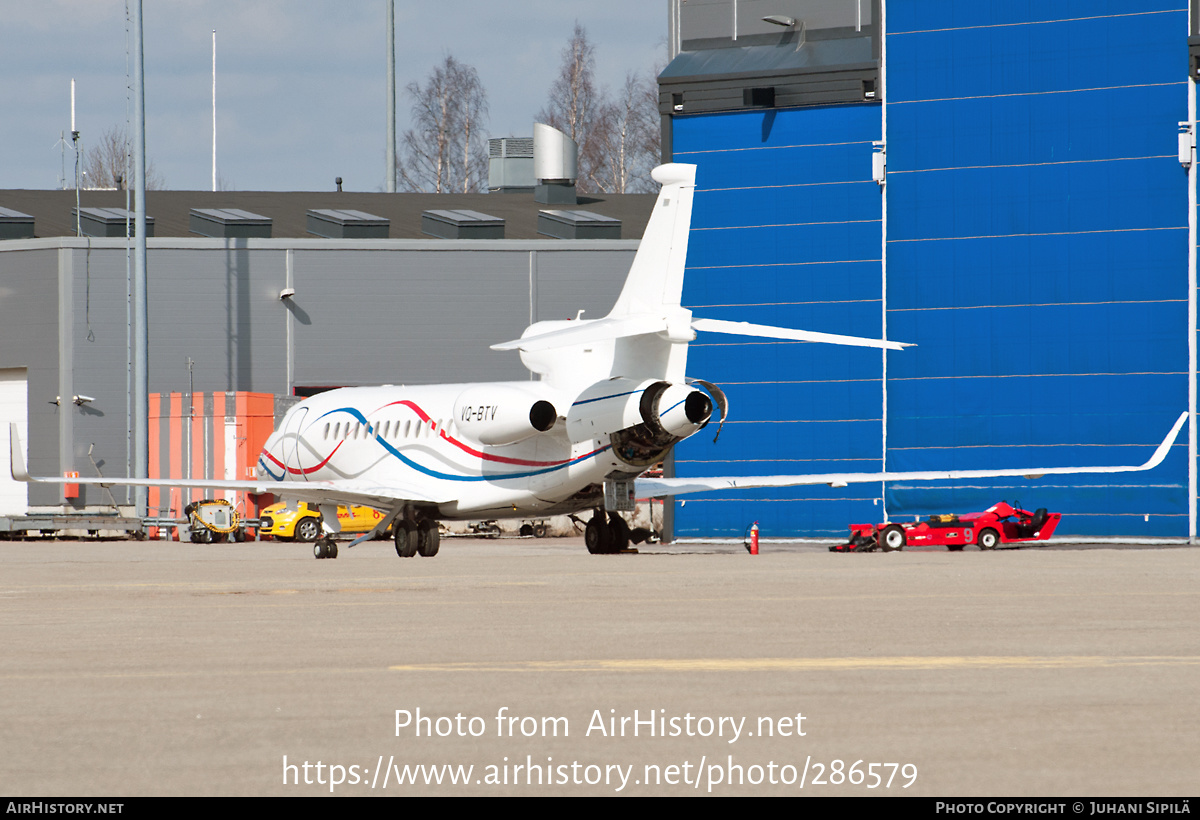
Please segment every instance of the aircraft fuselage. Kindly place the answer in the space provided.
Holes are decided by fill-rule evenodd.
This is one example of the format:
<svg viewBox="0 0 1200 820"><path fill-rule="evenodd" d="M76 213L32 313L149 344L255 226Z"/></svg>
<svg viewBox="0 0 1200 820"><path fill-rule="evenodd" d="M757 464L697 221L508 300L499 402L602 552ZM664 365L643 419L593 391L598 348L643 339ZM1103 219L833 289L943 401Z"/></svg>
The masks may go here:
<svg viewBox="0 0 1200 820"><path fill-rule="evenodd" d="M589 412L607 406L638 406L648 385L629 390L619 379L597 385L599 395L564 398L537 382L344 388L319 394L291 408L265 445L256 469L262 481L346 482L363 487L414 488L413 505L424 508L429 518L458 519L554 514L595 507L602 502L602 480L613 475L633 478L650 465L626 462L614 452L613 429L592 429L573 439L567 419L578 406ZM554 410L546 430L528 428L531 406L547 404L572 408L561 415ZM614 412L615 424L628 428L628 413ZM498 439L512 443L487 444L480 440ZM694 433L701 423L676 432Z"/></svg>

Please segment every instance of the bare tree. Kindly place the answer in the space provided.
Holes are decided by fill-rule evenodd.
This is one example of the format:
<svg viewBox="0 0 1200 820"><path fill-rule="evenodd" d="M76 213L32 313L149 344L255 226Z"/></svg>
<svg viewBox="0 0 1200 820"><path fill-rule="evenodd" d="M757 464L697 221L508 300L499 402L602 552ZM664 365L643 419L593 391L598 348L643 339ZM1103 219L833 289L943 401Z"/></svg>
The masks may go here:
<svg viewBox="0 0 1200 820"><path fill-rule="evenodd" d="M454 191L472 192L486 189L487 158L484 142L488 109L486 92L475 69L447 55L444 61L433 69L424 86L413 81L405 89L412 100L413 127L405 131L401 138L401 156L398 160L397 179L401 190L443 193Z"/></svg>
<svg viewBox="0 0 1200 820"><path fill-rule="evenodd" d="M579 145L577 189L584 192L603 190L597 179L599 166L603 165L595 132L601 106L601 102L594 80L595 67L594 50L582 26L577 21L572 37L562 52L559 73L550 88L548 104L538 113L538 119L570 136Z"/></svg>
<svg viewBox="0 0 1200 820"><path fill-rule="evenodd" d="M577 189L582 192L646 192L656 190L648 172L660 161L660 130L656 82L652 76L630 73L615 98L596 88L594 50L583 27L576 23L572 37L562 53L559 73L550 89L548 103L538 115L540 121L559 129L576 141L579 150Z"/></svg>
<svg viewBox="0 0 1200 820"><path fill-rule="evenodd" d="M123 190L133 185L132 154L133 148L129 136L123 127L114 126L101 135L95 143L85 149L83 164L85 179L84 186L90 188L114 188ZM166 186L151 160L146 161L146 190L158 190Z"/></svg>
<svg viewBox="0 0 1200 820"><path fill-rule="evenodd" d="M595 180L602 191L616 193L649 192L655 189L649 172L658 164L660 152L660 131L657 108L657 89L654 81L634 73L628 73L619 97L604 100L595 128L595 139L599 163L595 171Z"/></svg>

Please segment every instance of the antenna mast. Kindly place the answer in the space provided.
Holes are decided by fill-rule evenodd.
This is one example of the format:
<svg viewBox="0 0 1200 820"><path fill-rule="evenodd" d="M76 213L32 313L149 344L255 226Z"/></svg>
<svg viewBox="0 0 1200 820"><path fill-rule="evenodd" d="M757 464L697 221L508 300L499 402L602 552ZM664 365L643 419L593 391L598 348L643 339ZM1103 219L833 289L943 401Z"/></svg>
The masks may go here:
<svg viewBox="0 0 1200 820"><path fill-rule="evenodd" d="M216 32L214 29L212 32L212 191L217 192L216 148L216 46Z"/></svg>
<svg viewBox="0 0 1200 820"><path fill-rule="evenodd" d="M71 79L71 124L72 140L75 156L75 174L76 210L76 235L81 237L80 192L80 153L79 146L80 132L76 129L75 106L75 78Z"/></svg>

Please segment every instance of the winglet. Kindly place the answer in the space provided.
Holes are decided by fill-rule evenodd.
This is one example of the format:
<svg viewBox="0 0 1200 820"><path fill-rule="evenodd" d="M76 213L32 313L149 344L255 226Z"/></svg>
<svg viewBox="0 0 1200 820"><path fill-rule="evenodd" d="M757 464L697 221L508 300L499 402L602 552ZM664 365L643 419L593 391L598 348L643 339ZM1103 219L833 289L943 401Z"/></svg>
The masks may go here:
<svg viewBox="0 0 1200 820"><path fill-rule="evenodd" d="M1143 465L1141 469L1146 470L1152 469L1163 461L1178 435L1183 425L1188 418L1189 412L1185 410L1177 420L1173 427L1156 450L1150 459Z"/></svg>
<svg viewBox="0 0 1200 820"><path fill-rule="evenodd" d="M31 478L26 467L17 424L10 422L10 469L13 479L20 482L31 482Z"/></svg>

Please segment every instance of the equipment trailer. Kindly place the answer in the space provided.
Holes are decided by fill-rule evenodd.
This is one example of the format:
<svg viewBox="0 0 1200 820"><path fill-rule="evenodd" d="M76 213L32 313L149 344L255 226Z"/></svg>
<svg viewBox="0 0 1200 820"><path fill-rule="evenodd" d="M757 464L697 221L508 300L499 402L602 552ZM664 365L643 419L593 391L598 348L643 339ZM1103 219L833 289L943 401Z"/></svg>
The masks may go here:
<svg viewBox="0 0 1200 820"><path fill-rule="evenodd" d="M963 515L932 515L927 520L914 523L890 523L850 525L851 536L848 543L830 547L830 551L845 552L882 550L886 552L900 550L909 544L924 546L945 546L951 551L962 551L967 544L977 544L981 550L991 550L1002 544L1045 540L1050 538L1061 518L1061 513L1050 513L1043 507L1031 512L1011 506L1004 500L982 512Z"/></svg>

